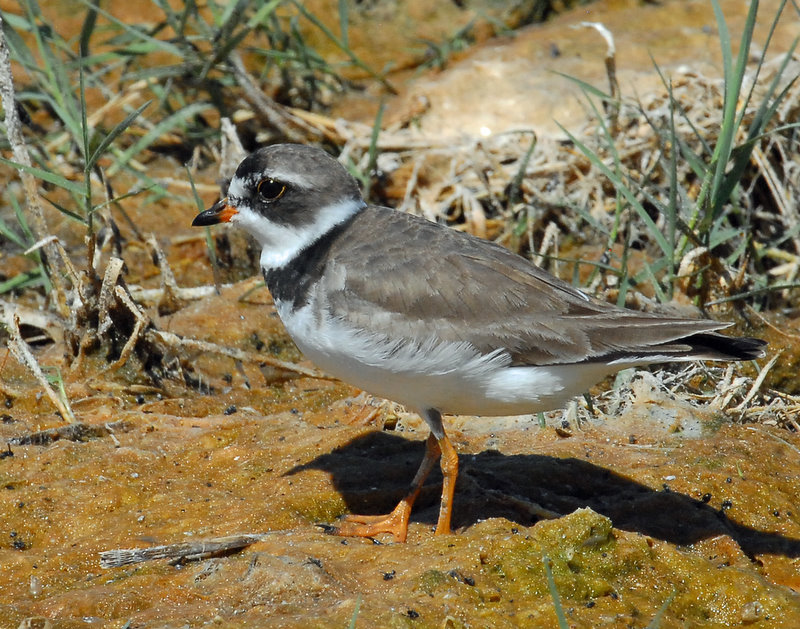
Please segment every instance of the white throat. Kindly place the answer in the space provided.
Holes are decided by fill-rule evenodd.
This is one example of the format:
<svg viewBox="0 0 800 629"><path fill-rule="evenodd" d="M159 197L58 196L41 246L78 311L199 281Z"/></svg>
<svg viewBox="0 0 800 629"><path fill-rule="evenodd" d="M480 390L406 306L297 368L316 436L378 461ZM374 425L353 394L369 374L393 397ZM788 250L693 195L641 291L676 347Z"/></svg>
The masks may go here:
<svg viewBox="0 0 800 629"><path fill-rule="evenodd" d="M348 199L325 206L317 211L313 222L300 226L285 225L275 222L253 210L245 204L237 206L237 213L232 218L230 222L242 228L252 235L262 247L260 262L262 269L266 271L281 267L336 226L350 218L365 206L363 200Z"/></svg>

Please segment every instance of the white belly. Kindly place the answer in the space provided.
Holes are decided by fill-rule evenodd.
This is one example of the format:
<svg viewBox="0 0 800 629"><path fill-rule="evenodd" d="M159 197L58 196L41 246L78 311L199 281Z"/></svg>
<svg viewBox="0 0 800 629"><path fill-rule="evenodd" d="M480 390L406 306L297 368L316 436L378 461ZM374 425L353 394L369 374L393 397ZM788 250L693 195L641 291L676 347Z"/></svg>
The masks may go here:
<svg viewBox="0 0 800 629"><path fill-rule="evenodd" d="M393 341L373 333L354 331L335 319L314 320L312 307L307 306L291 314L285 304L275 303L288 331L301 351L323 370L372 394L401 403L417 411L436 409L443 413L495 416L525 414L558 408L616 369L600 364L533 366L511 366L508 354L502 350L483 355L468 343L441 342L432 337L419 342Z"/></svg>

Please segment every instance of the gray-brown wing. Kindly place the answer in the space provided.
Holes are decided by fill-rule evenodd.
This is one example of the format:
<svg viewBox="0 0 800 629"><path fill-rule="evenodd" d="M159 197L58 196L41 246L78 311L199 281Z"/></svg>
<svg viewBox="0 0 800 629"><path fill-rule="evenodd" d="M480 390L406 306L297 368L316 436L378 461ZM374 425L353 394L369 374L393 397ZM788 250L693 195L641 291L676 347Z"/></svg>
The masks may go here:
<svg viewBox="0 0 800 629"><path fill-rule="evenodd" d="M661 344L659 355L669 350L688 351L688 345L662 346L685 336L723 328L726 324L711 321L668 318L620 309L591 298L502 247L393 210L370 207L356 219L331 248L331 259L340 272L330 273L331 283L327 288L331 306L346 317L350 324L395 338L424 338L435 334L444 341L468 341L484 353L505 347L515 364L553 364L646 354Z"/></svg>

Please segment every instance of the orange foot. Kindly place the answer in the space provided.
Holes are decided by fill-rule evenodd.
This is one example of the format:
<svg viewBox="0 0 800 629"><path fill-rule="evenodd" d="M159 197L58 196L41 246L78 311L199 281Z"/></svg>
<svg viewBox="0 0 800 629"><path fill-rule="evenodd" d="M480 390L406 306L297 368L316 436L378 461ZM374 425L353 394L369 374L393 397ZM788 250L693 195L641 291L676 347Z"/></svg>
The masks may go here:
<svg viewBox="0 0 800 629"><path fill-rule="evenodd" d="M344 516L341 522L336 526L325 527L328 533L336 535L355 537L373 537L382 533L388 533L392 534L396 542L406 542L411 506L407 501L403 499L392 512L386 515L350 515Z"/></svg>

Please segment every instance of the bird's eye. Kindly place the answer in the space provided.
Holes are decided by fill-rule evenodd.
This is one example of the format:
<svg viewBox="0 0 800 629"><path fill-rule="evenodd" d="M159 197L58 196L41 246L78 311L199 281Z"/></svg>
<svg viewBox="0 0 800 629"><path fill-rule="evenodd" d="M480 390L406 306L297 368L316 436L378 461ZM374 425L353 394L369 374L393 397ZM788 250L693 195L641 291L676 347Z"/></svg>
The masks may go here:
<svg viewBox="0 0 800 629"><path fill-rule="evenodd" d="M281 197L284 193L286 189L286 185L280 182L270 178L267 178L260 181L257 186L257 192L262 198L268 201L273 201Z"/></svg>

